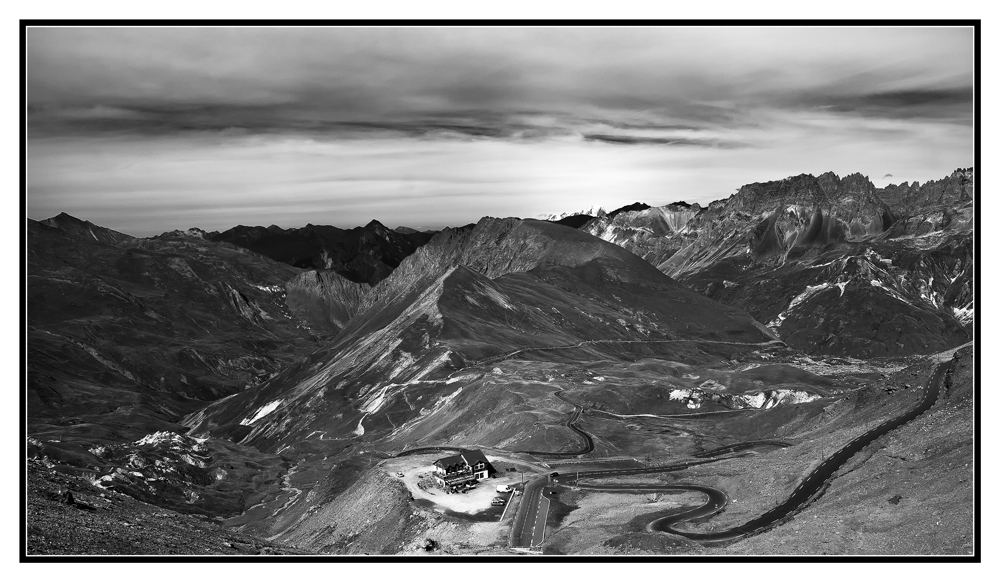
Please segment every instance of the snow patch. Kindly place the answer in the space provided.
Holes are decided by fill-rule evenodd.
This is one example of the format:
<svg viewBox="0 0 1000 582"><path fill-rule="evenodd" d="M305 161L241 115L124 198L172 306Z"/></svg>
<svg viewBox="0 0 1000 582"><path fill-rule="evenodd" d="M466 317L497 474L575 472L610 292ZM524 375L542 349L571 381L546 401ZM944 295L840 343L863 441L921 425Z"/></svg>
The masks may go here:
<svg viewBox="0 0 1000 582"><path fill-rule="evenodd" d="M961 308L953 308L954 317L963 325L968 324L973 322L975 318L975 312L973 303L971 303L966 306Z"/></svg>
<svg viewBox="0 0 1000 582"><path fill-rule="evenodd" d="M792 300L787 308L778 315L775 319L768 323L768 327L775 331L780 327L791 311L803 302L816 294L833 286L829 283L823 283L813 286L807 286L805 290L794 298Z"/></svg>
<svg viewBox="0 0 1000 582"><path fill-rule="evenodd" d="M266 416L275 410L284 402L281 398L280 400L273 401L261 407L250 417L244 418L240 423L240 425L251 425L262 418Z"/></svg>
<svg viewBox="0 0 1000 582"><path fill-rule="evenodd" d="M384 386L372 395L370 395L360 410L367 415L375 412L379 410L385 402L387 394L390 388L400 386L397 384L389 384Z"/></svg>
<svg viewBox="0 0 1000 582"><path fill-rule="evenodd" d="M368 416L367 412L359 421L357 428L352 432L357 436L362 436L365 434L365 430L363 426L363 420Z"/></svg>
<svg viewBox="0 0 1000 582"><path fill-rule="evenodd" d="M451 355L450 351L447 350L437 356L420 372L414 376L409 383L420 381L428 374L438 369L450 359Z"/></svg>
<svg viewBox="0 0 1000 582"><path fill-rule="evenodd" d="M182 444L182 437L176 433L168 431L159 431L155 433L149 434L136 441L135 444L139 446L150 445L157 445L166 443L177 444Z"/></svg>
<svg viewBox="0 0 1000 582"><path fill-rule="evenodd" d="M692 392L690 389L672 389L669 395L669 400L676 400L680 401L685 400L691 396Z"/></svg>
<svg viewBox="0 0 1000 582"><path fill-rule="evenodd" d="M872 279L870 282L871 286L877 288L881 290L891 297L908 305L913 305L913 304L896 291L883 285L880 281L876 279Z"/></svg>
<svg viewBox="0 0 1000 582"><path fill-rule="evenodd" d="M455 392L438 400L435 406L436 409L442 408L452 401L456 397L463 391L463 387L459 387Z"/></svg>

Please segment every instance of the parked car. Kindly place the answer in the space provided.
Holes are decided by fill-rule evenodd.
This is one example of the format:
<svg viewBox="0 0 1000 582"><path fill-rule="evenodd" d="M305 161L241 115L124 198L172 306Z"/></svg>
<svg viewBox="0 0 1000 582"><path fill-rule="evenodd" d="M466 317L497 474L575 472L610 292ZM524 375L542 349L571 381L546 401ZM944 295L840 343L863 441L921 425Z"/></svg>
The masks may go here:
<svg viewBox="0 0 1000 582"><path fill-rule="evenodd" d="M496 487L496 491L500 493L507 493L511 491L512 489L513 488L509 485L497 485Z"/></svg>
<svg viewBox="0 0 1000 582"><path fill-rule="evenodd" d="M399 478L403 478L404 476L405 475L401 472L397 472L396 471L395 476Z"/></svg>
<svg viewBox="0 0 1000 582"><path fill-rule="evenodd" d="M495 497L492 501L492 505L495 506L500 506L505 504L505 500L503 498L499 497Z"/></svg>

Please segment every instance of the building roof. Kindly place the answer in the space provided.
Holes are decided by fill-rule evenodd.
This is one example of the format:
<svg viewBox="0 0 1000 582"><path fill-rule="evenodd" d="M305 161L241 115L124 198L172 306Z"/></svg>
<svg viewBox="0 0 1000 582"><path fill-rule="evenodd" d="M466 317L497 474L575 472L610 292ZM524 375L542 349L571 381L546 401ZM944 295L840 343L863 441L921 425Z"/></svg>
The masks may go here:
<svg viewBox="0 0 1000 582"><path fill-rule="evenodd" d="M489 462L483 453L479 450L468 450L463 453L464 457L469 464L473 466L479 462L489 465Z"/></svg>
<svg viewBox="0 0 1000 582"><path fill-rule="evenodd" d="M483 453L479 450L463 450L463 452L458 454L439 459L433 464L443 467L448 467L454 465L467 465L474 467L477 463L482 462L487 466L491 465Z"/></svg>
<svg viewBox="0 0 1000 582"><path fill-rule="evenodd" d="M446 467L453 465L460 464L466 464L467 462L463 456L460 454L458 455L454 455L447 457L442 458L435 461L435 465Z"/></svg>

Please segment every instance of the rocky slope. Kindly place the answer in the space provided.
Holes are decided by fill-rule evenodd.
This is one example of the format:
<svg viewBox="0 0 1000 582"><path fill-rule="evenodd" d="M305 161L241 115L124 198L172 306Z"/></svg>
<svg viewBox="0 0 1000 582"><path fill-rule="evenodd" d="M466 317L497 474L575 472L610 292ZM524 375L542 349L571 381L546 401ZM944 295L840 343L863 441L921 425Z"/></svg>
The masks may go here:
<svg viewBox="0 0 1000 582"><path fill-rule="evenodd" d="M184 421L196 434L223 435L238 423L250 429L240 440L268 451L310 438L341 440L363 435L374 440L393 432L404 442L407 435L445 426L450 401L480 400L483 414L504 403L504 399L484 398L465 384L478 378L474 370L467 378L462 371L524 348L581 345L570 357L619 359L661 353L690 353L692 358L712 358L712 341L759 343L772 340L768 330L738 310L722 306L678 284L630 253L579 231L540 221L486 218L472 229L445 230L406 260L387 278L361 299L357 313L331 343L262 385L208 407ZM682 345L663 341L699 339L709 343ZM477 423L479 417L468 416L461 423ZM534 429L525 426L524 437L529 439ZM531 357L551 357L542 352Z"/></svg>
<svg viewBox="0 0 1000 582"><path fill-rule="evenodd" d="M278 261L302 268L333 271L352 282L363 282L373 285L386 277L403 259L429 240L433 234L406 229L391 230L374 220L366 226L345 230L330 226L309 225L296 229L283 229L274 225L267 227L241 225L223 232L205 233L205 238L219 242L227 242L253 251Z"/></svg>
<svg viewBox="0 0 1000 582"><path fill-rule="evenodd" d="M897 185L893 184L878 190L877 194L902 217L911 217L923 215L931 207L947 207L952 209L961 208L973 202L975 197L975 175L974 168L960 168L945 178L924 183L915 182L911 184L907 182Z"/></svg>
<svg viewBox="0 0 1000 582"><path fill-rule="evenodd" d="M183 235L140 240L63 215L41 222L27 222L28 430L37 436L60 435L64 441L78 435L94 442L134 440L154 431L176 429L175 420L201 405L264 381L293 359L311 350L314 343L309 332L293 319L284 304L284 282L299 270L232 246Z"/></svg>
<svg viewBox="0 0 1000 582"><path fill-rule="evenodd" d="M611 220L598 218L581 228L632 251L664 272L712 298L743 309L775 330L789 345L811 353L866 357L934 352L969 340L973 319L973 218L974 172L964 168L937 182L876 189L866 177L856 174L841 178L832 173L791 177L784 180L746 185L731 197L703 208L676 204L638 212L624 212Z"/></svg>
<svg viewBox="0 0 1000 582"><path fill-rule="evenodd" d="M626 248L654 265L661 264L679 249L684 240L687 224L703 209L697 204L690 205L680 202L659 207L634 210L626 210L592 220L583 226L582 230L605 240Z"/></svg>
<svg viewBox="0 0 1000 582"><path fill-rule="evenodd" d="M30 559L35 556L70 555L110 556L115 555L280 555L309 553L224 528L214 521L198 516L181 514L90 483L88 479L62 474L39 460L32 460L28 462L26 508L27 524L25 554Z"/></svg>

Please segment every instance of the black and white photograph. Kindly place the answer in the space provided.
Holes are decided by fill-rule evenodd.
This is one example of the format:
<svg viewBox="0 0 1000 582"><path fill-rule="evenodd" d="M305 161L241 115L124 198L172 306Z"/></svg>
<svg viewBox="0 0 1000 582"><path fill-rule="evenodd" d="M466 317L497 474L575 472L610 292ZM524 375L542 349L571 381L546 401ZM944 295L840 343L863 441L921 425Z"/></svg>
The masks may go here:
<svg viewBox="0 0 1000 582"><path fill-rule="evenodd" d="M979 562L979 417L977 292L980 21L391 21L272 22L21 20L21 562L68 559L462 561L871 559Z"/></svg>

